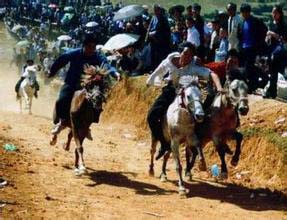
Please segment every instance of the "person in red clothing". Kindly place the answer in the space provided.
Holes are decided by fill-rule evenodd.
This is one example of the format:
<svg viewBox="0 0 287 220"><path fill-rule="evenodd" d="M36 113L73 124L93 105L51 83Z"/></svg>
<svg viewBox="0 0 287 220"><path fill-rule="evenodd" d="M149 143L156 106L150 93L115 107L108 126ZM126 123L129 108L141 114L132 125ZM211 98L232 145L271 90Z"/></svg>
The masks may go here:
<svg viewBox="0 0 287 220"><path fill-rule="evenodd" d="M231 81L236 77L240 77L241 79L241 72L239 69L239 54L236 49L231 49L228 53L228 54L225 61L217 62L211 62L204 65L204 66L208 68L216 74L217 74L220 80L223 86L226 80L227 79ZM207 87L209 91L207 96L203 104L203 109L208 109L212 103L215 96L215 91L214 93L213 85L211 81L209 81Z"/></svg>

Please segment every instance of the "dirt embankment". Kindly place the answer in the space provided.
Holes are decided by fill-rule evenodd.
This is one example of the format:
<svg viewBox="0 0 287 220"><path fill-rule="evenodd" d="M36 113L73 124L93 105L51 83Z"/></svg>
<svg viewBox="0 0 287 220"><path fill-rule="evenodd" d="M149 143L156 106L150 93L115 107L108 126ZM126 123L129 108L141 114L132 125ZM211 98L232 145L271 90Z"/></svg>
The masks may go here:
<svg viewBox="0 0 287 220"><path fill-rule="evenodd" d="M234 176L237 172L237 178L233 180L246 186L268 188L283 191L287 194L287 137L282 137L283 133L287 131L287 104L273 100L264 100L258 97L250 96L250 111L247 116L241 118L241 126L240 130L245 136L240 163L237 169L230 169ZM149 131L147 126L146 117L147 112L160 90L153 88L147 88L145 85L146 76L127 79L115 86L110 96L103 115L104 121L109 123L116 122L123 124L132 124L136 126L137 137L149 137ZM220 162L212 144L209 144L205 149L210 164ZM234 142L230 144L234 147Z"/></svg>
<svg viewBox="0 0 287 220"><path fill-rule="evenodd" d="M71 152L63 152L62 145L66 139L67 131L60 134L58 144L52 147L48 144L50 136L51 122L49 109L44 109L39 115L36 110L34 115L18 114L9 110L0 111L0 176L8 181L8 185L0 190L0 218L9 219L150 219L156 219L161 216L168 219L286 219L287 209L286 203L287 197L281 192L286 192L286 176L284 172L284 148L281 135L286 128L286 123L282 118L287 116L284 111L285 105L274 101L261 101L251 104L251 112L247 117L242 119L242 130L246 136L243 146L242 156L237 168L229 167L229 179L225 182L216 182L209 173L201 172L195 166L193 181L184 183L189 190L187 198L180 198L177 192L177 177L172 159L167 165L168 177L168 182L162 184L158 178L148 176L149 154L149 137L146 122L146 113L151 104L159 91L144 87L144 76L137 79L124 80L115 87L105 108L104 114L99 124L92 126L93 141L84 141L84 157L88 171L84 176L77 178L73 175L74 145L72 141ZM214 163L220 163L212 145L205 147L205 152L209 168ZM34 103L35 107L41 103L42 107L52 103L49 94L41 92L38 101ZM2 146L6 143L14 143L19 150L15 152L3 151ZM16 106L13 91L6 98L6 103ZM155 164L155 174L159 176L162 162L158 160ZM278 191L274 194L269 190L257 189L263 187ZM282 115L281 122L275 126L274 122ZM182 156L184 164L184 152Z"/></svg>

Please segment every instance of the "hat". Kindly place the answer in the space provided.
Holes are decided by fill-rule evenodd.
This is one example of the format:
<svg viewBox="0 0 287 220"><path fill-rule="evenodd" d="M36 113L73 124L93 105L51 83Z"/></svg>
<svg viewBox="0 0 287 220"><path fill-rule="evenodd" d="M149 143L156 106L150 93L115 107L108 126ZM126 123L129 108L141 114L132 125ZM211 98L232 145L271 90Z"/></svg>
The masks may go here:
<svg viewBox="0 0 287 220"><path fill-rule="evenodd" d="M83 43L85 45L86 45L90 43L95 43L96 45L97 41L95 35L91 33L87 33L85 36Z"/></svg>
<svg viewBox="0 0 287 220"><path fill-rule="evenodd" d="M146 10L150 9L149 8L148 5L142 5L142 7Z"/></svg>
<svg viewBox="0 0 287 220"><path fill-rule="evenodd" d="M183 13L185 9L186 8L182 5L176 5L172 6L169 10L169 14L171 14L171 15L175 13L175 11L178 11L179 13Z"/></svg>
<svg viewBox="0 0 287 220"><path fill-rule="evenodd" d="M219 17L218 16L214 16L212 20L210 21L213 23L219 23Z"/></svg>
<svg viewBox="0 0 287 220"><path fill-rule="evenodd" d="M192 5L193 10L201 11L199 10L201 10L201 6L199 4L195 3Z"/></svg>
<svg viewBox="0 0 287 220"><path fill-rule="evenodd" d="M251 6L249 4L243 3L245 4L242 4L240 8L240 12L251 12Z"/></svg>

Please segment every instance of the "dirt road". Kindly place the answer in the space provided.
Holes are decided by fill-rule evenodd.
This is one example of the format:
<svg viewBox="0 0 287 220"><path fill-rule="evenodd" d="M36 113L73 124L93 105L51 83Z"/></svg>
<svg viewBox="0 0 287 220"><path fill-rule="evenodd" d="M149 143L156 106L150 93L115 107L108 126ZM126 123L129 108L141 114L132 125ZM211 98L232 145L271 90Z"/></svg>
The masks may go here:
<svg viewBox="0 0 287 220"><path fill-rule="evenodd" d="M168 165L168 183L161 183L157 177L148 177L149 151L149 140L136 138L133 127L122 124L105 124L93 125L92 130L94 138L93 142L88 141L84 143L86 164L89 173L81 177L75 177L73 171L74 151L74 142L70 152L65 152L62 148L66 133L61 134L58 145L54 147L49 146L49 134L51 127L51 121L50 117L56 93L44 87L39 94L39 99L33 105L33 115L19 114L13 87L18 77L15 73L16 67L9 68L8 60L3 58L10 54L7 49L1 56L0 83L1 100L0 105L0 176L8 181L8 185L0 190L0 219L143 219L208 219L287 219L286 215L287 205L275 194L255 193L250 189L236 184L232 184L230 180L224 183L218 183L206 173L195 172L194 181L186 184L190 191L187 198L182 198L178 195L176 177L172 160ZM6 33L1 32L1 46L2 50L9 48L14 43L7 39ZM2 147L5 143L14 143L18 148L17 152L5 152ZM156 176L160 174L160 162L156 162Z"/></svg>

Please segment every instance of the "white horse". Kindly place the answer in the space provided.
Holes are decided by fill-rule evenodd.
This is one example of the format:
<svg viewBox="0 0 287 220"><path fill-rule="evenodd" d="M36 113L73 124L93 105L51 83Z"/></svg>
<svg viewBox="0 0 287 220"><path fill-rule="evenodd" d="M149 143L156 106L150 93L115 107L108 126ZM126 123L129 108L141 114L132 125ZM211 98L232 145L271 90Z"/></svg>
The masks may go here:
<svg viewBox="0 0 287 220"><path fill-rule="evenodd" d="M179 81L181 88L175 99L168 109L163 127L164 132L166 140L169 140L171 144L171 150L175 161L176 169L179 179L179 194L185 194L186 190L183 183L182 174L182 167L180 161L179 148L180 144L185 143L187 148L190 149L195 146L198 147L199 155L203 157L203 154L198 140L196 136L194 131L194 127L196 122L202 122L204 118L204 113L201 102L201 92L198 86L198 79L191 76L183 76ZM153 167L153 160L156 149L156 145L158 141L153 138L151 148L151 155L150 174L154 174ZM166 164L170 153L166 153L162 167L161 181L166 181Z"/></svg>
<svg viewBox="0 0 287 220"><path fill-rule="evenodd" d="M29 114L32 114L31 108L32 104L32 100L35 93L35 86L37 78L36 75L37 71L40 71L40 67L37 65L32 65L34 66L30 66L26 67L25 71L22 76L26 78L22 81L22 82L19 89L19 93L20 99L19 97L20 109L21 114L22 112L22 98L24 98L25 102L25 110L26 108L29 112Z"/></svg>

